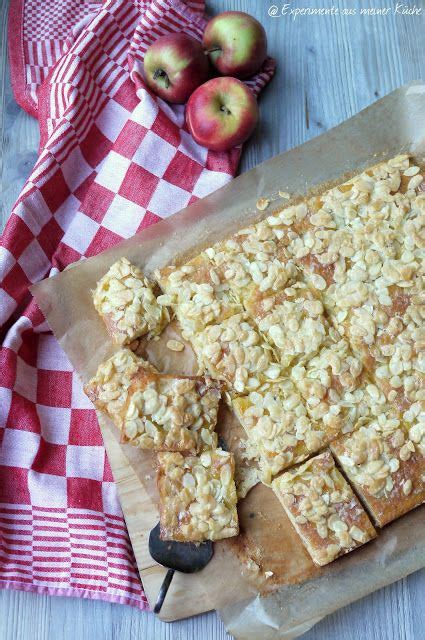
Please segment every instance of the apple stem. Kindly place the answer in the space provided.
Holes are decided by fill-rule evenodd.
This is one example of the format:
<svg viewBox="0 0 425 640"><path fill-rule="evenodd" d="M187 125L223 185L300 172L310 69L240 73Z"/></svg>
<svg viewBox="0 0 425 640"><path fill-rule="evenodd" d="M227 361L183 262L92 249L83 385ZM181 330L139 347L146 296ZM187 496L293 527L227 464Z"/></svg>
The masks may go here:
<svg viewBox="0 0 425 640"><path fill-rule="evenodd" d="M167 74L164 70L159 68L160 69L156 69L153 75L153 79L155 80L159 79L163 80L166 89L168 89L170 85L170 83L169 78Z"/></svg>
<svg viewBox="0 0 425 640"><path fill-rule="evenodd" d="M221 110L224 114L229 115L231 114L231 112L225 105L221 105L220 108L220 112Z"/></svg>
<svg viewBox="0 0 425 640"><path fill-rule="evenodd" d="M218 46L217 46L210 48L207 52L208 54L222 51L222 48Z"/></svg>

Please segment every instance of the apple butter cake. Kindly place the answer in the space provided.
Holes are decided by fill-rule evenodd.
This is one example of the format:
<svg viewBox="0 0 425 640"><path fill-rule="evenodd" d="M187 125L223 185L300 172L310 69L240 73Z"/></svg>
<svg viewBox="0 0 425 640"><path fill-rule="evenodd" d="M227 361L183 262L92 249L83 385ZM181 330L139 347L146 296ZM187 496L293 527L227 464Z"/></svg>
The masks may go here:
<svg viewBox="0 0 425 640"><path fill-rule="evenodd" d="M217 384L245 430L247 450L257 459L263 483L271 485L316 564L325 564L375 537L375 530L345 476L378 527L424 502L425 327L424 263L425 179L419 166L407 155L400 155L366 170L326 192L293 205L279 207L262 220L205 249L185 264L166 266L153 274L162 295L125 257L116 263L99 283L93 299L114 341L123 346L141 335L158 335L169 319L168 307L174 312L184 336L192 346L205 379L161 375L124 349L103 365L85 389L98 408L111 415L129 440L157 451L162 535L168 539L201 541L238 534L232 455L216 448ZM342 470L337 469L330 451L329 446Z"/></svg>

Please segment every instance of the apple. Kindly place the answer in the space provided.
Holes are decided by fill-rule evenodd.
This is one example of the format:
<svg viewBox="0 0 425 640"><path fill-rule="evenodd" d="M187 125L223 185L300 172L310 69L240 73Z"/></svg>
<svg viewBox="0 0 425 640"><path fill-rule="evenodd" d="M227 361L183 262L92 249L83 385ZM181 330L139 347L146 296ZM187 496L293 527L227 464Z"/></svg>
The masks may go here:
<svg viewBox="0 0 425 640"><path fill-rule="evenodd" d="M171 103L185 103L193 91L209 77L209 64L201 43L190 36L183 33L173 33L159 38L149 47L145 54L144 61L144 70L146 83L151 90L165 100Z"/></svg>
<svg viewBox="0 0 425 640"><path fill-rule="evenodd" d="M253 75L260 67L266 58L267 50L267 38L263 26L253 17L243 12L233 11L226 11L211 19L208 23L203 36L203 44L208 53L211 62L222 75L233 76L243 79Z"/></svg>
<svg viewBox="0 0 425 640"><path fill-rule="evenodd" d="M256 100L250 89L239 80L232 77L216 77L206 82L195 90L190 97L186 107L186 122L190 132L197 143L212 150L219 151L224 151L245 141L252 133L258 121L259 113Z"/></svg>

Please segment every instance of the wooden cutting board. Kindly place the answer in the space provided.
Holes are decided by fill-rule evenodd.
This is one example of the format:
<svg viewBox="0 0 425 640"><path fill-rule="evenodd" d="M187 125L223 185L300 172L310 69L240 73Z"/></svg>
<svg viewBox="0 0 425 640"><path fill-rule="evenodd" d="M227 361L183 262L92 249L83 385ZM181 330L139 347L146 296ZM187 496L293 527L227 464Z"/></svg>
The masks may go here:
<svg viewBox="0 0 425 640"><path fill-rule="evenodd" d="M138 568L149 604L153 608L162 582L166 573L165 569L153 561L148 550L149 531L157 524L159 518L157 505L155 500L154 475L152 468L153 459L150 455L140 451L131 449L130 445L120 446L116 428L99 414L105 445L118 490L121 503ZM222 568L224 564L233 577L229 582L226 578L226 593L239 592L241 599L255 594L254 590L246 590L241 583L241 575L240 562L226 543L215 543L215 551L213 559L207 567L198 574L187 575L176 573L160 614L162 620L170 621L189 617L227 604L228 600L222 589Z"/></svg>
<svg viewBox="0 0 425 640"><path fill-rule="evenodd" d="M158 509L116 438L113 427L99 415L105 445L118 490L120 499L137 564L149 604L153 608L162 581L166 573L165 569L153 561L148 550L148 542L150 530L158 523ZM209 609L205 596L199 588L193 589L193 583L197 577L175 574L171 587L164 604L160 617L164 620L175 620L193 615Z"/></svg>

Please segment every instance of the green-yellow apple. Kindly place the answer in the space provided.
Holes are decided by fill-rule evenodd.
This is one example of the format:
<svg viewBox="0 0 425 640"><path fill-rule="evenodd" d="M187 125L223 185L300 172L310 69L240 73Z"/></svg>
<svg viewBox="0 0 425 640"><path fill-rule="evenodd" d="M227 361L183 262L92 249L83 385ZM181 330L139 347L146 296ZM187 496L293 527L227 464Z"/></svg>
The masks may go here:
<svg viewBox="0 0 425 640"><path fill-rule="evenodd" d="M231 77L218 77L208 81L196 89L190 97L186 107L186 122L189 130L196 142L209 149L217 151L224 151L245 141L252 133L258 121L259 114L256 99L250 90L238 79Z"/></svg>
<svg viewBox="0 0 425 640"><path fill-rule="evenodd" d="M201 43L190 36L183 33L175 33L159 37L146 51L144 59L144 70L146 83L151 90L165 100L171 103L185 103L193 91L209 77L209 66L208 59L203 50Z"/></svg>
<svg viewBox="0 0 425 640"><path fill-rule="evenodd" d="M209 21L205 30L203 40L204 47L208 52L211 62L222 75L233 76L240 78L246 78L253 75L260 67L266 58L267 50L267 40L264 28L257 20L244 12L228 11L218 15Z"/></svg>

